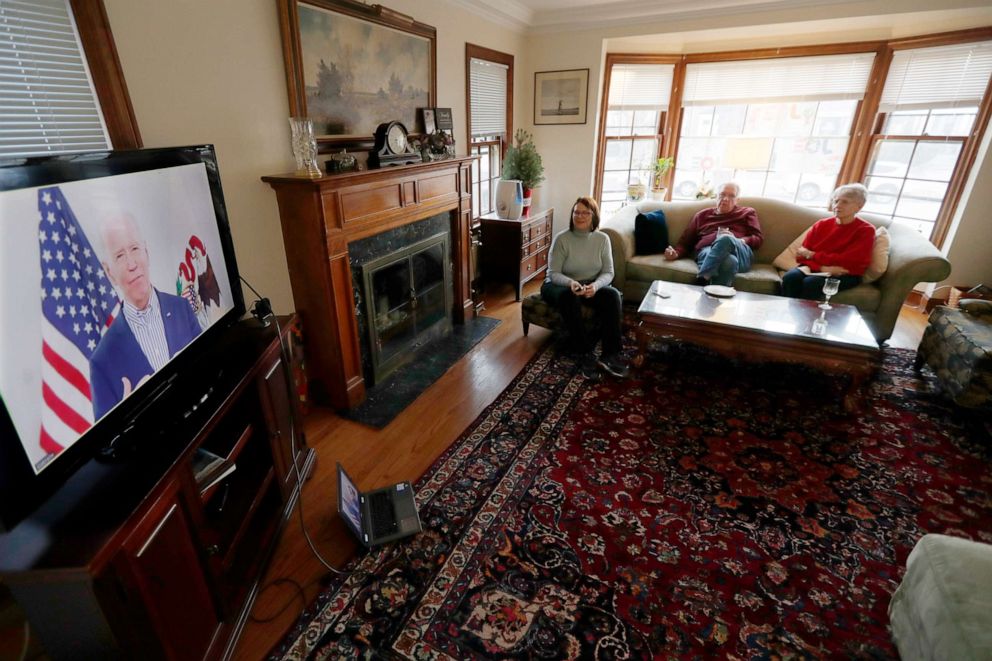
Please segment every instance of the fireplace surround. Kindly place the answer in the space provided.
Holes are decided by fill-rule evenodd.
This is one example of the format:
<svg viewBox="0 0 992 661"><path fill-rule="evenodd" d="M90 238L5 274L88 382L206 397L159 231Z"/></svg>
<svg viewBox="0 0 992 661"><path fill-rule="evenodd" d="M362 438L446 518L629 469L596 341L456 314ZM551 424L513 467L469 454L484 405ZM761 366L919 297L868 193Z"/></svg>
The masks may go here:
<svg viewBox="0 0 992 661"><path fill-rule="evenodd" d="M366 388L352 271L349 256L352 243L436 216L447 217L452 289L451 322L461 325L472 311L470 259L471 241L470 233L471 203L470 170L474 157L461 157L455 159L310 178L287 174L261 177L276 193L295 305L303 321L308 374L315 398L337 408L352 408L364 400Z"/></svg>

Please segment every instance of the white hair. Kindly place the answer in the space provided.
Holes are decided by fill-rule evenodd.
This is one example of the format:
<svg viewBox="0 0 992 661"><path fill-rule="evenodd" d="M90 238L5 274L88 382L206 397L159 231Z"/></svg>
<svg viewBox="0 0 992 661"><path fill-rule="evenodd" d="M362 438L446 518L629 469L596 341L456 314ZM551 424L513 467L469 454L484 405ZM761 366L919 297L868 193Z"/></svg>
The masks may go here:
<svg viewBox="0 0 992 661"><path fill-rule="evenodd" d="M730 186L734 188L735 192L735 196L740 196L741 189L739 184L734 181L728 181L721 184L717 190L717 191L721 191L725 187Z"/></svg>
<svg viewBox="0 0 992 661"><path fill-rule="evenodd" d="M867 202L868 194L868 189L863 185L859 183L850 183L839 186L833 193L832 199L844 196L856 199L862 206Z"/></svg>

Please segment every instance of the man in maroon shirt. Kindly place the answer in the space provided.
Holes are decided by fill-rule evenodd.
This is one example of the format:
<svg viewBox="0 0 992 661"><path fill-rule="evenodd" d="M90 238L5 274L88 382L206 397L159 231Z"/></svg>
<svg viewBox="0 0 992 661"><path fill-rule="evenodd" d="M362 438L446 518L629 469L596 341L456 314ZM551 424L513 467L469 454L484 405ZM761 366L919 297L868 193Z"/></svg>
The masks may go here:
<svg viewBox="0 0 992 661"><path fill-rule="evenodd" d="M752 208L736 206L740 190L738 184L730 182L720 186L716 207L702 210L694 216L675 247L669 246L664 253L664 258L670 261L678 259L694 251L699 269L699 284L715 284L733 286L736 274L750 270L754 250L762 245L763 239L756 211Z"/></svg>

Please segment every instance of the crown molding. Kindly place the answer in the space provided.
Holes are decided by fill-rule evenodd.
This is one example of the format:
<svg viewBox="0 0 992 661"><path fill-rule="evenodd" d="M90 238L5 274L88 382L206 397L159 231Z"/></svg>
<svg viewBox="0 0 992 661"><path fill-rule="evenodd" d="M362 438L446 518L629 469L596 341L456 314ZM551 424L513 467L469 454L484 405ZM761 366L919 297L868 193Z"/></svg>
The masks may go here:
<svg viewBox="0 0 992 661"><path fill-rule="evenodd" d="M589 30L640 25L773 11L791 11L808 7L862 4L859 0L632 0L591 2L587 4L576 3L561 8L535 9L531 6L564 5L560 0L447 0L454 4L493 22L527 34L537 34Z"/></svg>
<svg viewBox="0 0 992 661"><path fill-rule="evenodd" d="M489 21L518 32L527 32L534 27L535 11L516 0L446 0L451 4L458 6Z"/></svg>
<svg viewBox="0 0 992 661"><path fill-rule="evenodd" d="M773 11L793 10L806 7L850 4L850 0L751 0L674 0L662 3L651 0L634 0L629 2L591 5L563 10L549 10L536 12L528 33L547 33L617 27L686 20Z"/></svg>

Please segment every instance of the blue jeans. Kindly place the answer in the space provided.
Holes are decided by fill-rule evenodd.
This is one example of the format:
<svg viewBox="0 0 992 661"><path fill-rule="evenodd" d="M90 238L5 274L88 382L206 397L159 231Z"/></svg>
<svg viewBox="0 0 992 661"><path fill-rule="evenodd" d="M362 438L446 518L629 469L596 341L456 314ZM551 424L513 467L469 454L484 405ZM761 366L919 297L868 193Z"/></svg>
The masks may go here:
<svg viewBox="0 0 992 661"><path fill-rule="evenodd" d="M735 274L750 271L753 253L749 245L742 240L732 235L726 234L718 238L709 246L702 248L698 253L696 259L699 266L699 275L710 280L712 284L733 286Z"/></svg>

